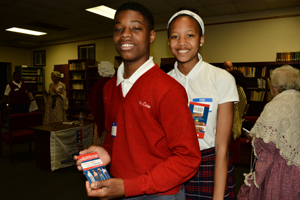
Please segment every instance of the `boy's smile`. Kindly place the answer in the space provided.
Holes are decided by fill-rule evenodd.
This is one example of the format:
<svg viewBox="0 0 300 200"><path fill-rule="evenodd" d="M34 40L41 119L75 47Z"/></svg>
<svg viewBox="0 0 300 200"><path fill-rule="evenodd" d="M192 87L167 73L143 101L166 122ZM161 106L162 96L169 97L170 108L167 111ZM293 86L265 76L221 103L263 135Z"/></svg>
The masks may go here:
<svg viewBox="0 0 300 200"><path fill-rule="evenodd" d="M138 11L126 10L128 11L122 11L118 13L114 21L114 41L116 49L124 61L124 65L127 65L129 63L134 63L134 65L139 66L146 62L149 58L150 44L154 41L155 37L155 33L151 33L155 31L150 30L148 22L144 18Z"/></svg>

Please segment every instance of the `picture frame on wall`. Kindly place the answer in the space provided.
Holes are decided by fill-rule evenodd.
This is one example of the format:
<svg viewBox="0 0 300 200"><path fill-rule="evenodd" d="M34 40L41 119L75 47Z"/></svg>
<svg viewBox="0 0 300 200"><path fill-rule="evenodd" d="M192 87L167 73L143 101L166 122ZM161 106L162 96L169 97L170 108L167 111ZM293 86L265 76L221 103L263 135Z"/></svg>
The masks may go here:
<svg viewBox="0 0 300 200"><path fill-rule="evenodd" d="M87 44L85 45L78 45L78 59L95 59L95 44Z"/></svg>
<svg viewBox="0 0 300 200"><path fill-rule="evenodd" d="M44 50L40 50L42 51L34 51L33 54L33 60L34 66L45 66L46 64L46 51Z"/></svg>

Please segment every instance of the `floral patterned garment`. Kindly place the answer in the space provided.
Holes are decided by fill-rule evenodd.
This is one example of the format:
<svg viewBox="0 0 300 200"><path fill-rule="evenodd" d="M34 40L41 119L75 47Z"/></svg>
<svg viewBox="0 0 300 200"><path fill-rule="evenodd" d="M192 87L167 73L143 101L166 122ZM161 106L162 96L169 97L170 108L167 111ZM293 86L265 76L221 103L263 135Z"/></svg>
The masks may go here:
<svg viewBox="0 0 300 200"><path fill-rule="evenodd" d="M44 124L48 124L57 122L61 122L66 120L66 112L65 110L67 102L66 91L66 87L64 83L60 82L59 83L59 84L56 89L56 90L60 95L61 96L56 95L52 89L54 87L54 83L50 83L49 88L49 93L48 97L45 97L45 109ZM56 99L56 103L54 108L52 108L53 96L57 96Z"/></svg>
<svg viewBox="0 0 300 200"><path fill-rule="evenodd" d="M288 166L285 159L280 155L279 150L273 142L266 143L260 138L256 138L253 142L255 149L256 154L258 158L256 164L255 168L255 172L246 175L245 183L240 189L238 196L238 200L300 200L300 172L295 165Z"/></svg>
<svg viewBox="0 0 300 200"><path fill-rule="evenodd" d="M241 188L238 195L238 199L243 200L300 200L300 114L300 92L296 90L290 89L282 92L275 96L266 106L250 132L250 134L256 138L252 141L252 145L254 148L254 153L257 160L255 167L255 171L245 175L245 183Z"/></svg>

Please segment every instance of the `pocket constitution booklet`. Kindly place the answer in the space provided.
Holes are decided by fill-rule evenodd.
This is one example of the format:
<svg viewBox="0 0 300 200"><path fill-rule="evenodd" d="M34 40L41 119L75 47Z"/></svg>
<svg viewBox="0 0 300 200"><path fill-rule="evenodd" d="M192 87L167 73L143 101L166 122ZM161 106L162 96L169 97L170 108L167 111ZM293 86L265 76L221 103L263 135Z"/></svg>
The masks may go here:
<svg viewBox="0 0 300 200"><path fill-rule="evenodd" d="M96 151L92 153L81 155L79 155L78 158L82 162L81 165L83 169L83 171L87 179L90 183L97 181L102 181L111 178L102 161Z"/></svg>

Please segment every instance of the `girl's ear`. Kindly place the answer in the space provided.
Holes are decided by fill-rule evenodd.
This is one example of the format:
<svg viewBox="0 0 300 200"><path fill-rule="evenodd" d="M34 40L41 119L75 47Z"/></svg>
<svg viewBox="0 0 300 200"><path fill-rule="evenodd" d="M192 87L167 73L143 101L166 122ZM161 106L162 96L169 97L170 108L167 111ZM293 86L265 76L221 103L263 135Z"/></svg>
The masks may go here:
<svg viewBox="0 0 300 200"><path fill-rule="evenodd" d="M150 33L150 44L154 42L156 37L156 34L154 30L153 29Z"/></svg>
<svg viewBox="0 0 300 200"><path fill-rule="evenodd" d="M204 43L205 41L204 36L203 34L200 38L200 45L201 47Z"/></svg>

